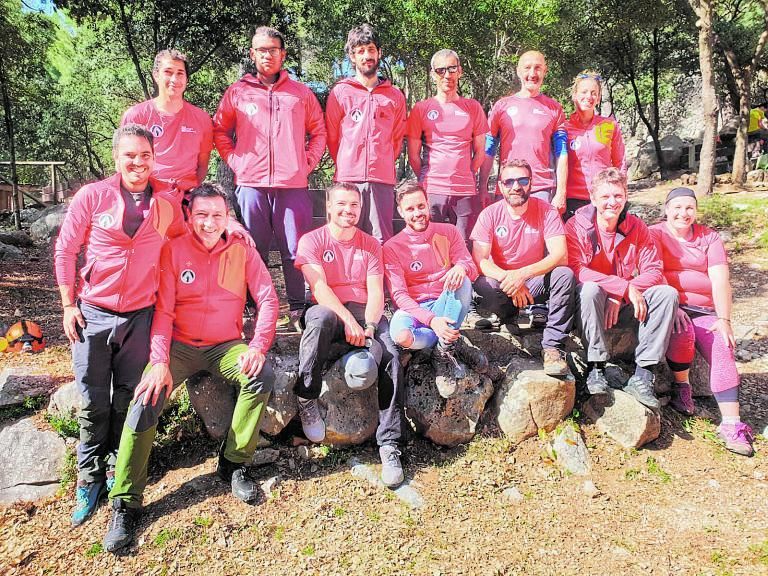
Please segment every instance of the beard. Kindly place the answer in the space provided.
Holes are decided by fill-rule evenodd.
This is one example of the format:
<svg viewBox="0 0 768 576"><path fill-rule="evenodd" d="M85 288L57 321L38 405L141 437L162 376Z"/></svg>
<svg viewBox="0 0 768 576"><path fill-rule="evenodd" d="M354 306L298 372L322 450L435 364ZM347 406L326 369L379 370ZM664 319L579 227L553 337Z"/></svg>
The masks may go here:
<svg viewBox="0 0 768 576"><path fill-rule="evenodd" d="M530 190L526 190L528 191L523 191L519 194L510 193L504 195L505 200L509 205L513 207L517 207L521 206L526 203L529 198L531 194Z"/></svg>

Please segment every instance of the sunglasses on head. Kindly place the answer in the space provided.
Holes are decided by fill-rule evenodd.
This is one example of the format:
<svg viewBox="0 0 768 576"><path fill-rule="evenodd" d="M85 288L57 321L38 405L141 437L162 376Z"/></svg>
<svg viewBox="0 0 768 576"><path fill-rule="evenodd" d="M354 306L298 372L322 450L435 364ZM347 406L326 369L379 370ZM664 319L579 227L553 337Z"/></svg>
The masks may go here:
<svg viewBox="0 0 768 576"><path fill-rule="evenodd" d="M591 79L595 80L599 82L602 82L602 77L598 74L588 74L582 73L577 75L578 80L579 79Z"/></svg>
<svg viewBox="0 0 768 576"><path fill-rule="evenodd" d="M509 178L502 180L502 184L507 188L512 188L516 181L521 187L526 187L530 184L531 178L529 177L521 177L519 178Z"/></svg>
<svg viewBox="0 0 768 576"><path fill-rule="evenodd" d="M433 72L439 76L444 76L448 73L458 73L459 65L452 65L450 66L434 68Z"/></svg>

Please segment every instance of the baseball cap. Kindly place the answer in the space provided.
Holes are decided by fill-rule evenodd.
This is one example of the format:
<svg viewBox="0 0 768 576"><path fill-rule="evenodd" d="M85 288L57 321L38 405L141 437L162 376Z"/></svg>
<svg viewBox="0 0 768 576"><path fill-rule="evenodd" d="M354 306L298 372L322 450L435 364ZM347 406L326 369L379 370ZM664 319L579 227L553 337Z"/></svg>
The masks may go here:
<svg viewBox="0 0 768 576"><path fill-rule="evenodd" d="M365 347L361 348L356 348L343 356L341 360L341 364L344 368L344 378L349 388L353 390L364 390L370 387L376 380L378 376L378 368L382 355L382 349L380 343L367 337Z"/></svg>

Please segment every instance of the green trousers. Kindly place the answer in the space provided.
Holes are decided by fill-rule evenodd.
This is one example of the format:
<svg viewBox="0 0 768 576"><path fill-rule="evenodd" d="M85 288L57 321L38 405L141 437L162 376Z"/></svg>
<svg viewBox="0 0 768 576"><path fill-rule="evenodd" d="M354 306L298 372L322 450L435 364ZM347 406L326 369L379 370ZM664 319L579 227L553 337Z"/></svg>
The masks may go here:
<svg viewBox="0 0 768 576"><path fill-rule="evenodd" d="M241 373L238 364L238 357L247 350L247 345L239 339L212 346L196 347L173 341L170 353L170 367L174 389L192 375L205 370L228 381L239 388L239 394L235 406L231 425L225 442L223 456L231 462L244 463L251 459L258 443L259 427L275 378L271 365L267 361L258 375L249 378ZM147 481L148 462L160 415L167 399L163 392L154 405L142 405L144 394L131 402L121 436L115 471L115 484L109 495L110 499L121 499L130 507L140 507Z"/></svg>

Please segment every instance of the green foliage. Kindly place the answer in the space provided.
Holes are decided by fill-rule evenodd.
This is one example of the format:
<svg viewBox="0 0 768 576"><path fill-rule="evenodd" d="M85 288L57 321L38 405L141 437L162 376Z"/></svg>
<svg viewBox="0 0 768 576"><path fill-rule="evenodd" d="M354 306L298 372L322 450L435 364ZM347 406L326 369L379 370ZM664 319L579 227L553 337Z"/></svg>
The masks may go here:
<svg viewBox="0 0 768 576"><path fill-rule="evenodd" d="M710 227L718 230L729 229L732 227L736 218L736 213L727 197L721 194L714 194L702 199L699 204L698 211L698 221Z"/></svg>
<svg viewBox="0 0 768 576"><path fill-rule="evenodd" d="M749 550L754 556L756 562L765 566L768 566L768 540L764 540L764 541L758 544L754 544L749 546Z"/></svg>
<svg viewBox="0 0 768 576"><path fill-rule="evenodd" d="M155 547L162 548L166 546L171 541L179 539L182 535L181 529L177 528L170 529L168 528L164 528L153 538L152 542Z"/></svg>
<svg viewBox="0 0 768 576"><path fill-rule="evenodd" d="M88 558L93 558L102 553L104 550L101 542L95 542L86 550L85 555Z"/></svg>
<svg viewBox="0 0 768 576"><path fill-rule="evenodd" d="M195 526L205 528L209 528L213 523L213 519L208 516L199 516L194 518L193 522Z"/></svg>
<svg viewBox="0 0 768 576"><path fill-rule="evenodd" d="M308 544L308 545L301 549L301 554L304 556L313 556L315 553L315 548L313 544Z"/></svg>
<svg viewBox="0 0 768 576"><path fill-rule="evenodd" d="M78 420L75 418L67 416L60 416L48 413L46 415L46 420L59 435L64 438L70 437L78 439L80 430Z"/></svg>
<svg viewBox="0 0 768 576"><path fill-rule="evenodd" d="M14 420L28 416L36 412L43 407L47 399L44 395L25 397L21 404L9 406L7 406L0 408L0 423L7 421Z"/></svg>
<svg viewBox="0 0 768 576"><path fill-rule="evenodd" d="M665 471L663 469L654 457L650 456L646 460L646 465L648 473L656 477L664 483L667 483L671 481L671 476Z"/></svg>
<svg viewBox="0 0 768 576"><path fill-rule="evenodd" d="M59 487L57 491L57 496L61 497L70 492L77 479L77 459L75 454L72 450L67 450L64 461L60 470L59 471Z"/></svg>

